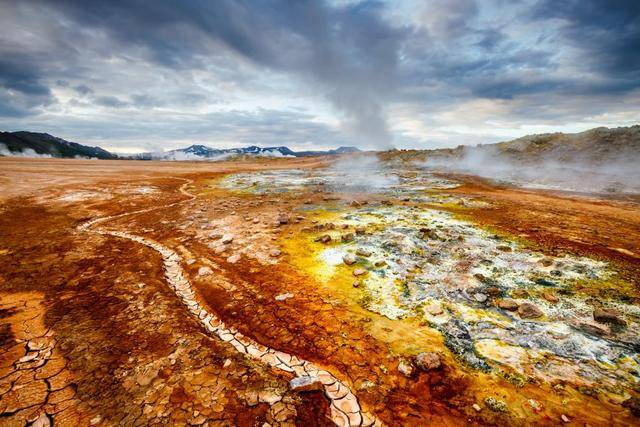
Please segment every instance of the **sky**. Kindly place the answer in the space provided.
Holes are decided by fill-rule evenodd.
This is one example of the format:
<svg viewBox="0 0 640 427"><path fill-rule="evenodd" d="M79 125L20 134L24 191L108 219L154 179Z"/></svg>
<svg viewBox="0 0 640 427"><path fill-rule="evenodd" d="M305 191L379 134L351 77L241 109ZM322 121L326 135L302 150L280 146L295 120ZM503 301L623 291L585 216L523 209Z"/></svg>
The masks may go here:
<svg viewBox="0 0 640 427"><path fill-rule="evenodd" d="M219 148L253 145L265 146L284 145L294 149L324 149L347 145L364 149L435 148L502 141L532 133L580 131L599 126L617 127L640 123L640 1L592 0L483 0L298 1L271 0L188 0L174 1L112 0L0 1L0 130L38 131L117 152L163 151L197 143Z"/></svg>

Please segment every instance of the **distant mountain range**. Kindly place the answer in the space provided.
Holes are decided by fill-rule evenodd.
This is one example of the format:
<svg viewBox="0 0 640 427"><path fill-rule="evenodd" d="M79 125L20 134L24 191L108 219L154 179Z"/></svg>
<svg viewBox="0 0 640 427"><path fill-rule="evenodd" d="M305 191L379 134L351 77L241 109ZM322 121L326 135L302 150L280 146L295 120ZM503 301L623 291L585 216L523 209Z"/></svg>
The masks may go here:
<svg viewBox="0 0 640 427"><path fill-rule="evenodd" d="M0 132L0 156L48 157L71 158L87 158L110 159L115 159L119 157L99 147L91 147L68 141L53 136L46 133L38 133L22 131L16 132Z"/></svg>
<svg viewBox="0 0 640 427"><path fill-rule="evenodd" d="M221 149L212 148L202 145L192 145L186 148L173 150L165 152L151 153L144 153L133 156L133 158L145 160L157 159L162 160L223 160L231 157L246 156L273 157L299 157L325 155L332 155L359 152L360 150L354 147L340 147L337 149L322 151L294 151L285 146L267 147L250 146L241 148Z"/></svg>
<svg viewBox="0 0 640 427"><path fill-rule="evenodd" d="M361 151L354 147L341 147L337 149L322 151L294 151L285 146L273 147L266 147L250 146L242 148L222 149L216 149L201 145L193 145L187 148L155 153L144 153L128 156L118 156L99 147L92 147L65 140L48 134L23 131L16 132L0 132L0 156L45 157L70 158L126 159L151 160L222 160L228 158L240 156L285 157L297 157L341 154Z"/></svg>

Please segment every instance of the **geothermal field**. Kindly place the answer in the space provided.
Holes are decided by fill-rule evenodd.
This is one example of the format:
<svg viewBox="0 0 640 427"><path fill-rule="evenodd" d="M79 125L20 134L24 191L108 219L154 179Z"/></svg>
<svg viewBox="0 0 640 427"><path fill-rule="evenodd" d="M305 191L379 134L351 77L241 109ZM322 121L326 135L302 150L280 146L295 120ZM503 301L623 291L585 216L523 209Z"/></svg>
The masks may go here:
<svg viewBox="0 0 640 427"><path fill-rule="evenodd" d="M232 162L162 162L0 158L0 343L0 425L142 425L157 424L270 426L301 425L634 425L640 415L640 292L640 197L632 191L605 193L549 190L434 170L421 163L366 154L286 159L259 158Z"/></svg>

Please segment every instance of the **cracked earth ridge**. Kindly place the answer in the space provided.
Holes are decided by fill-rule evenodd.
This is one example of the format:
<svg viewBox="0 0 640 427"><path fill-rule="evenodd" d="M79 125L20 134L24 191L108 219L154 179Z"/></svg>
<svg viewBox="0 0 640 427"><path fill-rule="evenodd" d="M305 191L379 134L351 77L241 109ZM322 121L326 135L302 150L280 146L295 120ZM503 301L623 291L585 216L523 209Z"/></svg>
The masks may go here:
<svg viewBox="0 0 640 427"><path fill-rule="evenodd" d="M186 181L179 189L180 193L190 198L172 204L129 212L117 215L97 218L81 224L78 228L80 230L127 239L149 247L161 254L163 260L165 275L170 287L209 333L215 334L222 340L232 345L238 352L252 357L271 367L277 368L294 374L300 379L321 383L326 397L330 400L331 418L337 426L382 426L381 421L363 411L360 406L357 398L346 384L342 382L329 372L310 362L300 359L296 356L264 346L240 333L232 327L228 327L218 316L207 311L198 301L189 281L180 265L182 260L176 252L155 241L125 232L108 230L92 229L93 225L129 215L140 214L194 200L197 197L189 193L185 188L193 181Z"/></svg>

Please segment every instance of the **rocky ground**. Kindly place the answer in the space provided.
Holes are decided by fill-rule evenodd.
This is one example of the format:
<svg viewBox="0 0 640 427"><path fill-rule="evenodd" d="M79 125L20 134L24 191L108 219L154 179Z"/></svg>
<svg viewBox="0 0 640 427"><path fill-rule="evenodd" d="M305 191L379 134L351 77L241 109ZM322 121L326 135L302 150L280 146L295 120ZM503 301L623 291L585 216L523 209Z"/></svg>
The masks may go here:
<svg viewBox="0 0 640 427"><path fill-rule="evenodd" d="M332 166L327 159L310 158L208 164L100 161L1 159L0 230L0 425L136 425L159 424L222 425L447 425L474 424L529 425L552 424L635 425L640 411L638 396L638 287L640 274L640 210L635 200L607 200L497 186L471 177L429 175L409 167L386 170L367 176Z"/></svg>

